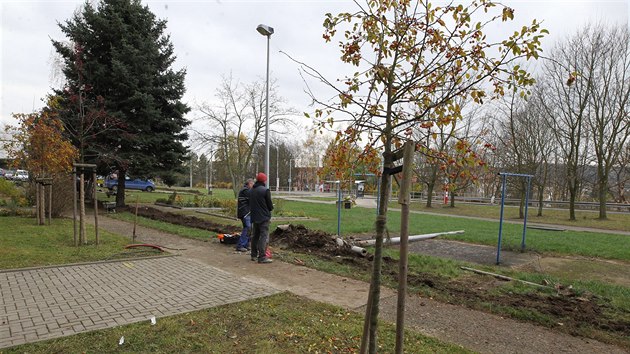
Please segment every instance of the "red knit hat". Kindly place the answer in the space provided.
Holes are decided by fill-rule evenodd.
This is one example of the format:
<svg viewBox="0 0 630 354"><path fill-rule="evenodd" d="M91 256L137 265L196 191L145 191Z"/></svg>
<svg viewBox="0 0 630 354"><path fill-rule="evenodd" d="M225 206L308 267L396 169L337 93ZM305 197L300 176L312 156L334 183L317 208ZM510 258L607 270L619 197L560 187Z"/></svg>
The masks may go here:
<svg viewBox="0 0 630 354"><path fill-rule="evenodd" d="M267 181L267 177L264 173L260 172L259 172L256 177L256 180L259 182L265 183Z"/></svg>

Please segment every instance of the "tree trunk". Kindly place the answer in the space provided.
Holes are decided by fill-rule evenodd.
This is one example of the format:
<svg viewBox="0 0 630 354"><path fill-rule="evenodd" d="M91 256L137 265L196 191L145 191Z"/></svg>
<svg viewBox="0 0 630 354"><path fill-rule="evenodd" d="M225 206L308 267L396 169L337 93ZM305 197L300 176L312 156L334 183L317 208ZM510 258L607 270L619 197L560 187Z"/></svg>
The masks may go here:
<svg viewBox="0 0 630 354"><path fill-rule="evenodd" d="M575 204L577 191L577 186L574 182L570 182L570 185L568 189L569 193L569 220L574 221L576 220L575 208Z"/></svg>
<svg viewBox="0 0 630 354"><path fill-rule="evenodd" d="M542 218L543 214L544 192L544 184L542 184L538 186L538 209L537 216Z"/></svg>
<svg viewBox="0 0 630 354"><path fill-rule="evenodd" d="M599 171L603 168L599 167L598 170L598 188L599 210L599 220L607 220L607 213L606 206L608 186L608 175L603 171Z"/></svg>
<svg viewBox="0 0 630 354"><path fill-rule="evenodd" d="M426 208L432 208L432 198L435 184L434 182L432 183L428 183L427 186L427 195Z"/></svg>
<svg viewBox="0 0 630 354"><path fill-rule="evenodd" d="M126 170L119 170L118 179L117 191L116 196L116 206L119 207L124 207L125 205L125 188Z"/></svg>
<svg viewBox="0 0 630 354"><path fill-rule="evenodd" d="M379 308L381 279L382 257L383 239L387 221L387 213L390 190L390 186L391 176L384 172L381 177L380 200L378 214L375 225L376 237L372 275L366 310L361 348L361 353L365 353L368 345L370 353L376 353L377 331L377 324ZM384 167L389 169L392 165L391 154L384 153Z"/></svg>
<svg viewBox="0 0 630 354"><path fill-rule="evenodd" d="M449 194L450 198L450 207L453 208L455 207L455 194L454 192L450 192Z"/></svg>

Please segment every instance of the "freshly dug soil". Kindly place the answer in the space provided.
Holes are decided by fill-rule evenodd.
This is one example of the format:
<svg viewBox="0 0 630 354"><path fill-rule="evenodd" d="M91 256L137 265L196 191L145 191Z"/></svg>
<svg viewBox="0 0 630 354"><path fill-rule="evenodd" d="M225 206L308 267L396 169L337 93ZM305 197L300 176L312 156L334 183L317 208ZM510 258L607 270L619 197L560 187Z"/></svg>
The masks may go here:
<svg viewBox="0 0 630 354"><path fill-rule="evenodd" d="M165 212L151 207L143 206L138 208L138 215L144 217L174 224L206 230L218 233L232 233L239 232L243 229L237 226L220 224L214 223L197 217L178 214L169 212ZM127 207L123 210L133 213L135 212L135 208Z"/></svg>
<svg viewBox="0 0 630 354"><path fill-rule="evenodd" d="M350 251L350 247L346 244L339 246L336 240L336 236L317 230L310 230L302 225L289 225L286 231L278 227L270 236L270 244L277 247L284 248L303 253L313 253L323 257L340 256L344 256L355 257L356 254Z"/></svg>
<svg viewBox="0 0 630 354"><path fill-rule="evenodd" d="M545 293L534 289L527 293L515 293L503 291L501 287L506 282L487 276L471 275L452 280L425 273L415 273L411 270L408 276L408 286L415 288L428 288L433 292L439 293L439 297L449 302L487 311L496 308L512 308L530 312L537 316L548 316L549 320L547 326L561 329L575 335L585 335L591 327L620 337L630 336L630 321L614 319L607 315L605 301L589 293L577 294L571 289L559 287L555 293ZM314 230L310 230L301 225L290 225L287 230L276 229L271 235L270 242L277 247L288 249L296 252L313 254L345 264L356 267L364 272L370 272L372 267L372 257L362 257L350 251L350 247L345 245L340 247L335 240L337 236ZM394 280L398 280L398 262L388 257L384 257L382 265L382 274Z"/></svg>

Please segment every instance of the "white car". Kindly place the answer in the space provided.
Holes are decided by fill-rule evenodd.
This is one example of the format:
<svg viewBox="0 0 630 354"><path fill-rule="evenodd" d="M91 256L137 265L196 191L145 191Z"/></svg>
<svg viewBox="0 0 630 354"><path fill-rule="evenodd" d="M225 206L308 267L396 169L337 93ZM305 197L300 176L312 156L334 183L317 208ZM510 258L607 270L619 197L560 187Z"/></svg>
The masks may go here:
<svg viewBox="0 0 630 354"><path fill-rule="evenodd" d="M12 179L16 181L28 181L29 177L28 171L24 170L17 170L15 174L13 175Z"/></svg>

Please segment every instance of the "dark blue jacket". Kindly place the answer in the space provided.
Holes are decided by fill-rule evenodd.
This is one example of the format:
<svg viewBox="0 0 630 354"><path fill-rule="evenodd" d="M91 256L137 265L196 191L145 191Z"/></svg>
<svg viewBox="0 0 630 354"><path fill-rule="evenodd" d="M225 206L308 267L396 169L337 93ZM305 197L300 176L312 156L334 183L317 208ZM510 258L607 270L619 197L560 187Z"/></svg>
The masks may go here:
<svg viewBox="0 0 630 354"><path fill-rule="evenodd" d="M250 214L249 197L249 193L250 189L246 186L238 193L237 206L237 216L240 220Z"/></svg>
<svg viewBox="0 0 630 354"><path fill-rule="evenodd" d="M253 187L249 192L249 204L251 212L251 219L252 223L260 223L271 220L271 212L273 209L270 190L266 187L264 183L256 182Z"/></svg>

